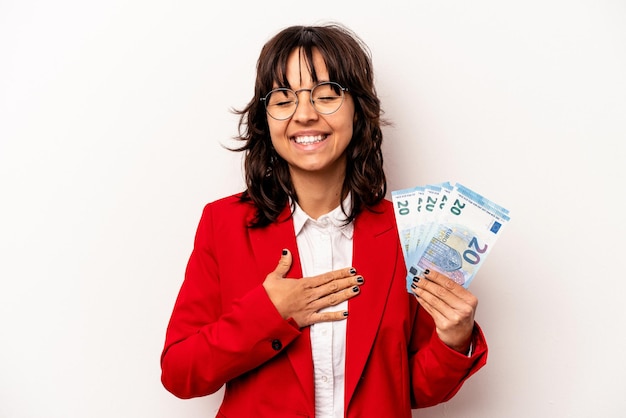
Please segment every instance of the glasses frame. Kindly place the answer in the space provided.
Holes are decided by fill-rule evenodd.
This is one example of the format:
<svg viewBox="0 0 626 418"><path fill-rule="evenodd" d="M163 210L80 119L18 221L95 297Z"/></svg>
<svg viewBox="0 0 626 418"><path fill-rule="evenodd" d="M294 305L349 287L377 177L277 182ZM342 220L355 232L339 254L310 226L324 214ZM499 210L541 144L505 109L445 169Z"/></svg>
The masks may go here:
<svg viewBox="0 0 626 418"><path fill-rule="evenodd" d="M309 89L300 89L295 91L291 89L282 87L283 88L277 88L272 90L260 99L264 104L267 115L276 120L283 121L291 118L295 113L299 104L299 93L305 91L309 91L309 100L313 108L318 114L325 115L329 115L337 112L343 104L345 100L345 93L350 91L349 89L342 86L339 83L330 81L325 81L317 84ZM338 87L341 94L341 102L336 109L331 112L320 112L317 108L313 99L312 92L315 89L320 86L330 84ZM271 95L276 92L281 92L281 91L293 93L296 97L295 106L292 113L288 116L283 118L277 118L270 113L268 109L268 100Z"/></svg>

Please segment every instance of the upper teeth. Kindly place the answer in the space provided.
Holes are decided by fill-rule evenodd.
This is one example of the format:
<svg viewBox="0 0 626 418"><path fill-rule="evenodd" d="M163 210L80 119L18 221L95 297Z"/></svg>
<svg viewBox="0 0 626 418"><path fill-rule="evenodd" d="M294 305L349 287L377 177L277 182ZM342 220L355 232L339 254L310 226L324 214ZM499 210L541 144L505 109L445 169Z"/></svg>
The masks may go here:
<svg viewBox="0 0 626 418"><path fill-rule="evenodd" d="M304 136L296 137L295 136L294 141L299 144L309 144L322 141L324 139L324 135L319 135L317 136Z"/></svg>

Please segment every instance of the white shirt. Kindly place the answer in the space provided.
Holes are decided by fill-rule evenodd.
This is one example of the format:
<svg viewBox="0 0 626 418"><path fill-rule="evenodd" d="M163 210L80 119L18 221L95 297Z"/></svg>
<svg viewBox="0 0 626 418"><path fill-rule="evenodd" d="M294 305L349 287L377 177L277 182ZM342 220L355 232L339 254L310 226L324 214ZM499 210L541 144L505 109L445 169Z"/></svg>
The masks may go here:
<svg viewBox="0 0 626 418"><path fill-rule="evenodd" d="M315 220L310 217L297 204L293 217L297 244L302 267L303 277L309 277L330 271L352 266L353 232L353 223L345 225L345 217L340 206ZM344 418L344 382L345 364L346 320L339 321L318 323L311 326L310 331L314 369L315 397L315 418ZM337 305L327 308L321 311L347 311L349 302L345 301ZM350 196L343 201L344 208L350 209Z"/></svg>

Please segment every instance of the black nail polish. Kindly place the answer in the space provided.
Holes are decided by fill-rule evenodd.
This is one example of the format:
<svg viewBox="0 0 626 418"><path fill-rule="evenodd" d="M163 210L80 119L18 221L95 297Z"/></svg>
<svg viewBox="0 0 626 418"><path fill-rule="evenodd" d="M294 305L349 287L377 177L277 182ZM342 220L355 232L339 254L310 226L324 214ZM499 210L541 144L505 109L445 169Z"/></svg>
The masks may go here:
<svg viewBox="0 0 626 418"><path fill-rule="evenodd" d="M282 250L282 255L285 256L288 254L288 251L285 249Z"/></svg>
<svg viewBox="0 0 626 418"><path fill-rule="evenodd" d="M359 277L356 279L359 284L363 284L364 283L364 279L363 277Z"/></svg>
<svg viewBox="0 0 626 418"><path fill-rule="evenodd" d="M354 286L352 289L353 292L355 293L359 291L359 286Z"/></svg>
<svg viewBox="0 0 626 418"><path fill-rule="evenodd" d="M349 272L353 275L356 274L356 270L354 268L350 268Z"/></svg>
<svg viewBox="0 0 626 418"><path fill-rule="evenodd" d="M414 283L412 283L411 286L411 288L416 289L417 289L417 285Z"/></svg>
<svg viewBox="0 0 626 418"><path fill-rule="evenodd" d="M348 313L346 310L344 313L343 311L343 316L346 317L348 317Z"/></svg>
<svg viewBox="0 0 626 418"><path fill-rule="evenodd" d="M428 270L427 268L424 272L424 274L428 275L430 272L429 268Z"/></svg>
<svg viewBox="0 0 626 418"><path fill-rule="evenodd" d="M420 278L416 276L413 278L413 282L416 283L418 283L420 280Z"/></svg>

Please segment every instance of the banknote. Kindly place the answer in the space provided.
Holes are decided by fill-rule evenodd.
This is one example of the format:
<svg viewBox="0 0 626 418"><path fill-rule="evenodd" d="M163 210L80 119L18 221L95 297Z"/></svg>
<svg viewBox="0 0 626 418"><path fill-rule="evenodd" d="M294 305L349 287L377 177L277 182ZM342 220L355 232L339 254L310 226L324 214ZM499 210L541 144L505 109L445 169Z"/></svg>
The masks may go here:
<svg viewBox="0 0 626 418"><path fill-rule="evenodd" d="M407 193L410 189L405 189L405 193L391 193L407 270L407 291L411 292L410 286L414 276L421 276L426 269L434 270L446 275L459 284L467 288L484 262L504 227L510 219L508 210L465 186L459 183L452 185L449 181L439 184L423 186L424 192L421 205L411 206L411 202L417 202L411 193L409 200ZM401 211L405 206L409 211Z"/></svg>
<svg viewBox="0 0 626 418"><path fill-rule="evenodd" d="M428 239L432 231L436 226L453 189L453 185L449 182L425 186L425 197L424 214L420 224L420 228L418 231L420 237L417 241L417 247L412 248L412 253L416 252L418 253L423 252L428 244Z"/></svg>
<svg viewBox="0 0 626 418"><path fill-rule="evenodd" d="M403 252L405 259L411 250L411 241L416 237L416 228L418 220L417 216L421 202L420 194L423 194L423 187L417 187L393 191L391 193L395 211L397 227Z"/></svg>

